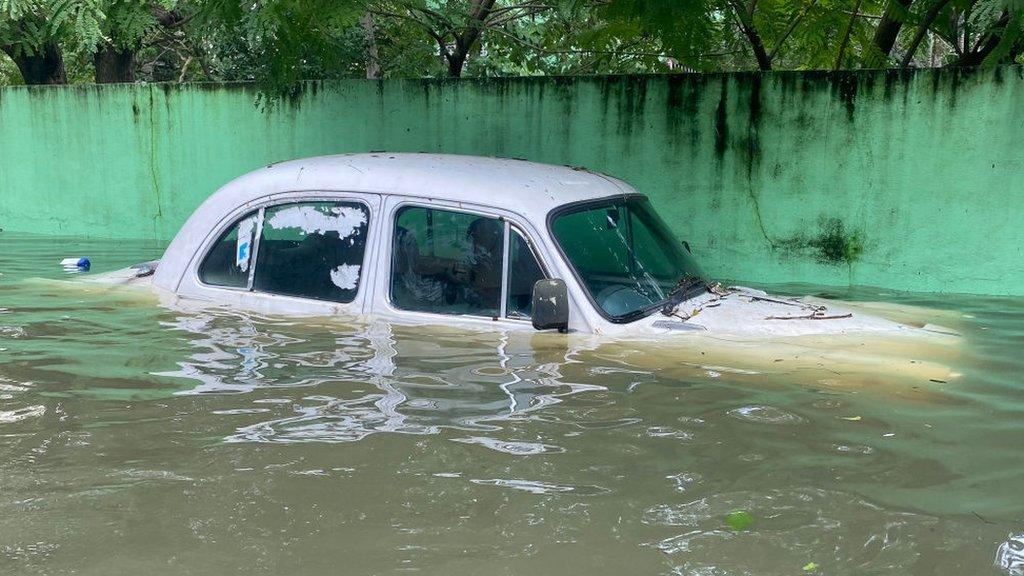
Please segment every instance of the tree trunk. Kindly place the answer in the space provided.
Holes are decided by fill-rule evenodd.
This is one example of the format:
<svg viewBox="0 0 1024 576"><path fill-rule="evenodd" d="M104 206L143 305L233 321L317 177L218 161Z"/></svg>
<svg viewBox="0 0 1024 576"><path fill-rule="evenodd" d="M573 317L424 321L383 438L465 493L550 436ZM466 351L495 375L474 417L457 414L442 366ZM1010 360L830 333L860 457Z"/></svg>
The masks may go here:
<svg viewBox="0 0 1024 576"><path fill-rule="evenodd" d="M474 0L465 31L460 35L456 35L454 49L451 54L445 56L448 63L448 76L460 78L469 54L480 37L486 26L486 21L494 7L495 0Z"/></svg>
<svg viewBox="0 0 1024 576"><path fill-rule="evenodd" d="M446 58L448 63L448 76L455 78L461 77L467 58L467 54L462 52L458 52L451 55Z"/></svg>
<svg viewBox="0 0 1024 576"><path fill-rule="evenodd" d="M379 60L379 54L375 31L375 25L371 11L366 11L360 21L363 30L364 38L364 45L366 57L366 64L365 66L367 79L379 79L381 75L381 70Z"/></svg>
<svg viewBox="0 0 1024 576"><path fill-rule="evenodd" d="M873 42L878 49L885 57L889 56L895 43L903 24L902 20L898 17L899 13L908 10L913 0L891 0L886 4L886 9L874 32ZM895 3L902 7L903 10L898 10L892 6Z"/></svg>
<svg viewBox="0 0 1024 576"><path fill-rule="evenodd" d="M29 55L11 46L2 46L3 51L14 61L20 72L25 83L33 85L52 84L67 84L67 79L64 64L60 49L56 42L49 41L44 44L33 54Z"/></svg>
<svg viewBox="0 0 1024 576"><path fill-rule="evenodd" d="M129 83L135 81L135 52L130 50L120 50L109 44L104 44L94 53L95 83Z"/></svg>
<svg viewBox="0 0 1024 576"><path fill-rule="evenodd" d="M744 34L747 38L760 70L767 71L772 69L771 56L770 58L762 40L754 25L752 14L748 14L746 9L742 3L737 2L732 5L741 29Z"/></svg>

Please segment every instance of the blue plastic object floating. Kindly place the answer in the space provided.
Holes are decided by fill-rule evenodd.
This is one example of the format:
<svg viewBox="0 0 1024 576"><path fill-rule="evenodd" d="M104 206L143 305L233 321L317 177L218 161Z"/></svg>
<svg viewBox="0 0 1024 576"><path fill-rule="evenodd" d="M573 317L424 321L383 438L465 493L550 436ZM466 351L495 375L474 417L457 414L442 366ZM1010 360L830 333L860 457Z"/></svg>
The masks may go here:
<svg viewBox="0 0 1024 576"><path fill-rule="evenodd" d="M61 261L61 265L66 271L75 272L88 271L92 264L88 258L80 257L82 258L66 258Z"/></svg>

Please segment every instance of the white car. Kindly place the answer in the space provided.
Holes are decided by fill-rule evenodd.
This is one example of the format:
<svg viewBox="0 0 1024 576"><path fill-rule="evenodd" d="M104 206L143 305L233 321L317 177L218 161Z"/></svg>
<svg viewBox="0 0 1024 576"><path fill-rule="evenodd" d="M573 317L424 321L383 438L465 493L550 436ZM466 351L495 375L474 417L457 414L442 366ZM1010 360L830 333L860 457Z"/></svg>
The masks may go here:
<svg viewBox="0 0 1024 576"><path fill-rule="evenodd" d="M644 195L623 181L587 170L515 160L450 155L373 153L327 156L273 164L233 180L207 199L183 226L159 262L128 274L136 284L155 267L151 285L172 300L205 301L272 314L372 316L405 323L570 331L608 336L665 338L670 335L706 335L734 342L755 342L779 337L817 339L846 335L884 337L893 342L948 343L958 335L894 308L866 308L805 298L772 297L763 291L712 284Z"/></svg>

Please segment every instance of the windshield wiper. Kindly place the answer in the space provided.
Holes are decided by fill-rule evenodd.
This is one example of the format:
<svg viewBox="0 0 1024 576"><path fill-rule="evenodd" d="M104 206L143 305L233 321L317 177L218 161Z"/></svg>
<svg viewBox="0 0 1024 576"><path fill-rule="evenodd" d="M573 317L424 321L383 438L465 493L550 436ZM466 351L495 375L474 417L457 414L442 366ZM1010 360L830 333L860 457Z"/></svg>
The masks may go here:
<svg viewBox="0 0 1024 576"><path fill-rule="evenodd" d="M698 294L693 293L695 288L700 288L696 293L700 293L707 289L707 285L706 281L699 277L688 275L684 275L677 283L675 287L668 294L661 309L662 314L670 317L680 303Z"/></svg>

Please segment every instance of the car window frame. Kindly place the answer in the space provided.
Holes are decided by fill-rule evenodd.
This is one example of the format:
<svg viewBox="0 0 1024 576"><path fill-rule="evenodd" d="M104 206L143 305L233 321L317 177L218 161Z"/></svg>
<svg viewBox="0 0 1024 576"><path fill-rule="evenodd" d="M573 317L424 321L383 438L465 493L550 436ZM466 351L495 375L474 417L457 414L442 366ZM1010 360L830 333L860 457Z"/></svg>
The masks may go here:
<svg viewBox="0 0 1024 576"><path fill-rule="evenodd" d="M525 229L510 221L506 230L507 238L504 250L505 257L503 274L503 298L502 305L504 309L503 314L503 318L507 320L525 322L532 324L532 318L513 318L508 316L507 306L508 284L507 269L509 265L509 258L511 255L511 237L512 231L517 232L523 239L526 243L527 247L535 261L538 265L543 275L543 279L551 279L552 276L543 260L540 256L535 243Z"/></svg>
<svg viewBox="0 0 1024 576"><path fill-rule="evenodd" d="M378 208L381 202L379 194L341 191L336 192L322 191L297 191L273 194L256 202L251 202L235 210L227 217L208 236L201 249L202 256L195 259L191 269L192 281L202 289L222 290L242 294L250 294L278 298L293 299L306 303L333 306L365 306L365 285L372 281L372 269L369 276L361 275L357 285L356 293L352 301L346 302L319 299L301 296L254 290L253 285L262 237L265 210L291 204L302 204L322 202L353 203L361 205L367 214L367 226L362 267L367 271L367 264L374 261L373 251L378 249L375 239L375 219L380 216L375 207L368 199L354 194L378 196ZM254 240L251 252L251 260L245 287L222 286L203 282L199 270L222 235L247 217L255 212L257 219L254 234Z"/></svg>
<svg viewBox="0 0 1024 576"><path fill-rule="evenodd" d="M195 260L193 279L199 287L210 289L225 290L242 293L251 291L257 250L263 222L263 206L255 208L251 207L237 216L226 217L204 243L201 251L203 255ZM246 277L246 286L235 286L212 284L203 281L200 271L203 265L209 257L223 235L233 228L237 227L243 220L255 214L256 222L253 232L253 241L250 249L249 266ZM229 222L225 226L224 222Z"/></svg>
<svg viewBox="0 0 1024 576"><path fill-rule="evenodd" d="M387 307L396 314L420 314L449 319L454 318L499 322L504 321L520 324L532 325L532 320L528 318L512 318L507 316L507 299L509 287L509 263L511 230L514 228L525 240L535 260L546 278L552 278L548 266L540 256L535 242L525 227L504 214L499 212L462 204L453 205L414 197L403 197L396 195L400 200L386 210L387 225L382 234L388 235L386 243L381 243L380 258L385 259L377 262L383 273L384 285L383 300ZM478 216L492 218L502 223L503 231L501 298L498 316L449 313L401 308L393 300L391 291L394 271L394 236L399 212L410 207Z"/></svg>
<svg viewBox="0 0 1024 576"><path fill-rule="evenodd" d="M610 316L598 303L587 287L582 276L577 270L569 258L555 234L553 226L555 219L567 213L585 209L589 206L598 206L621 199L633 197L649 198L644 194L637 192L631 192L592 199L570 202L556 207L549 211L546 218L546 227L547 233L550 237L559 257L566 266L592 308L603 319L613 324L624 325L639 321L643 318L625 319ZM650 317L648 313L645 317Z"/></svg>

